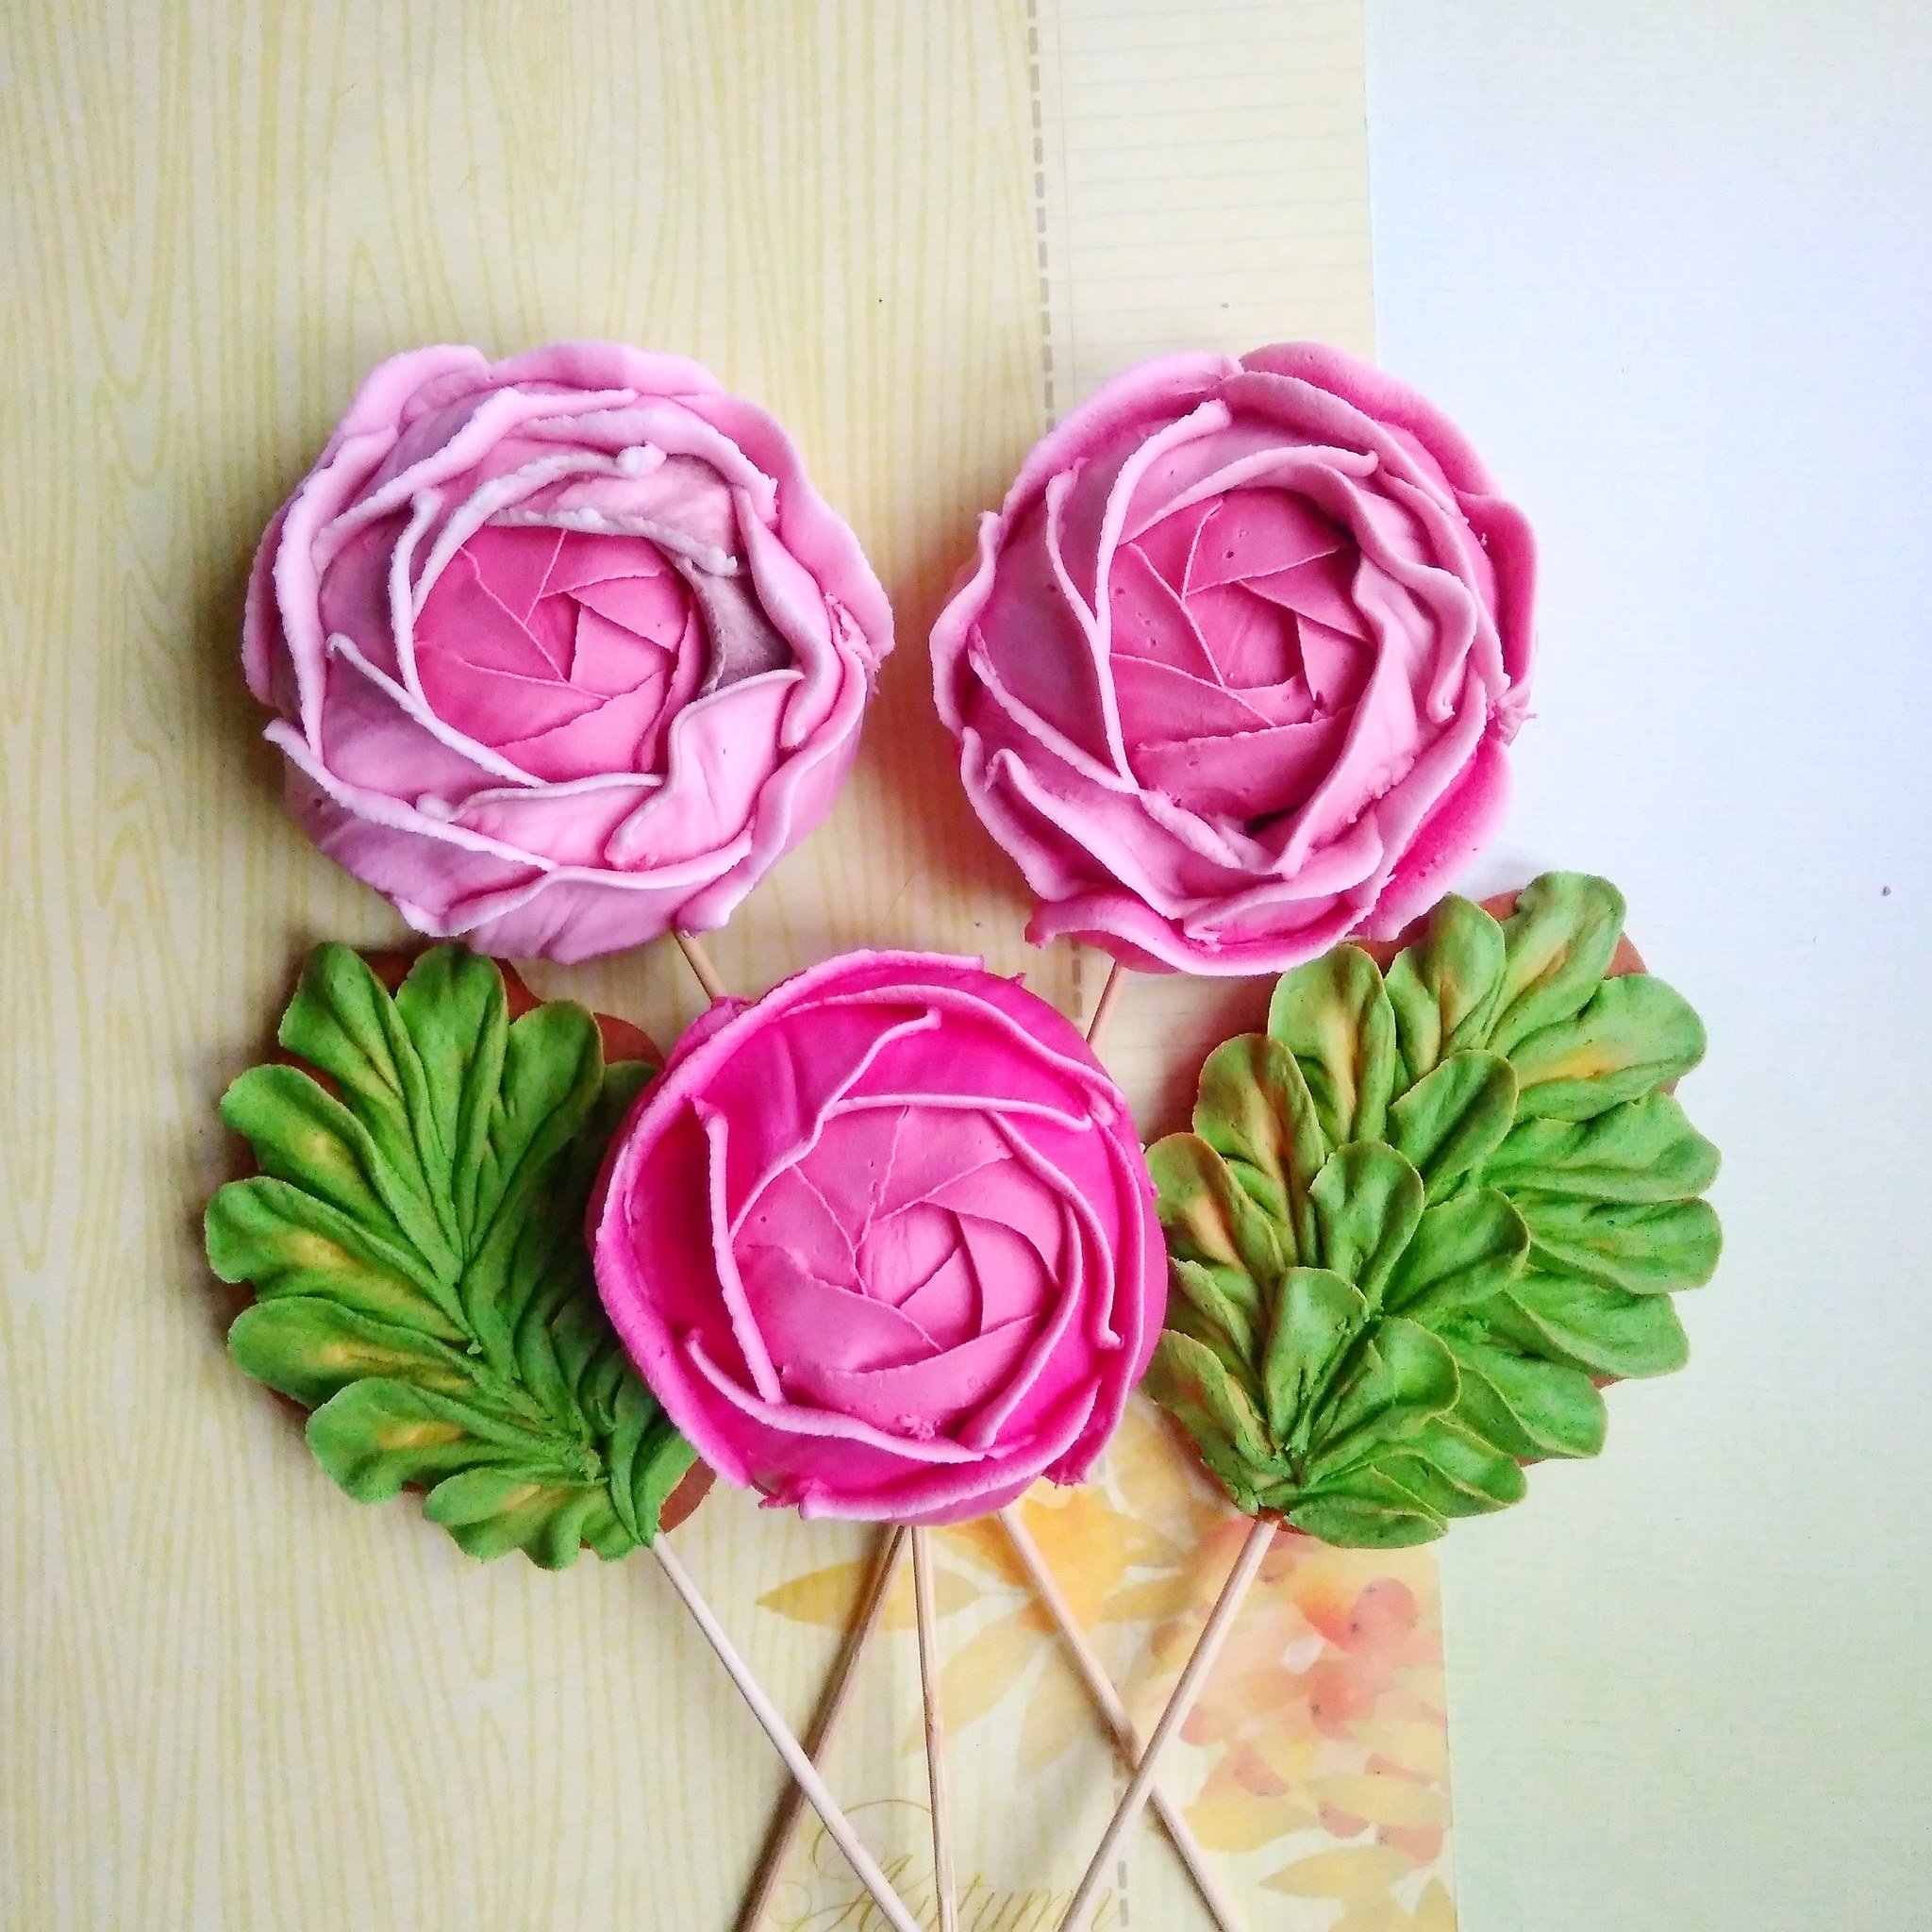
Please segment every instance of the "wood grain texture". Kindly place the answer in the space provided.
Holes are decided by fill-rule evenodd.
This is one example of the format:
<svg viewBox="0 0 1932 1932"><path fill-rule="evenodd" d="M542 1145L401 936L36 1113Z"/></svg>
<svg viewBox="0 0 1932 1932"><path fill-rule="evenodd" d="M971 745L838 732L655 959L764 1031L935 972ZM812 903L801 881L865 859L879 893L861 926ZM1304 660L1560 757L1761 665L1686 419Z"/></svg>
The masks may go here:
<svg viewBox="0 0 1932 1932"><path fill-rule="evenodd" d="M853 521L894 599L902 635L837 823L795 856L713 948L723 973L745 989L860 939L983 944L1010 971L1026 964L1015 883L966 811L930 704L921 640L972 527L1041 424L1023 12L1018 4L516 5L87 1L10 8L0 132L7 271L0 295L0 726L4 731L6 1073L0 1101L0 1923L25 1927L497 1927L726 1924L780 1774L652 1565L475 1566L408 1509L359 1511L330 1491L285 1410L232 1370L221 1342L229 1313L200 1256L199 1207L234 1159L212 1114L221 1086L259 1051L309 943L396 938L387 908L312 853L289 824L235 657L241 591L254 540L375 359L424 340L473 340L493 353L575 334L691 352L792 428L825 495ZM858 1540L794 1534L721 1494L679 1538L688 1560L805 1714L832 1637L743 1615L761 1590ZM538 974L673 1035L696 1003L682 962L663 946L575 974ZM655 1804L670 1758L685 1806Z"/></svg>
<svg viewBox="0 0 1932 1932"><path fill-rule="evenodd" d="M409 1507L353 1508L311 1462L292 1413L233 1370L222 1341L235 1305L206 1270L198 1214L237 1158L213 1112L222 1087L263 1050L302 955L320 938L391 943L401 925L293 830L236 659L242 590L253 543L372 364L401 347L454 338L499 354L563 336L605 336L693 355L785 422L880 571L900 625L856 772L833 814L708 944L725 982L745 992L859 942L976 950L1071 1010L1098 991L1091 956L1025 949L1020 881L970 816L931 705L924 634L973 533L1046 418L1055 343L1076 388L1157 329L1211 337L1237 276L1244 212L1174 226L1174 194L1108 195L1085 113L1116 54L1159 41L1142 5L1110 47L1087 0L12 0L0 69L0 1008L8 1018L0 1089L0 1926L34 1929L703 1927L729 1924L783 1774L652 1563L477 1566ZM754 1607L788 1579L862 1554L866 1533L766 1513L720 1488L676 1545L795 1723L807 1721L837 1632ZM1318 132L1360 77L1356 0L1291 0L1262 65ZM1279 333L1318 326L1359 347L1367 302L1365 186L1352 247L1328 236L1293 272L1267 255ZM687 967L668 945L532 980L675 1035L700 1004ZM908 1645L883 1646L841 1763L897 1759L918 1690ZM1174 1055L1172 997L1136 983L1109 1044L1151 1094ZM1144 263L1189 289L1186 309L1128 322L1096 265L1141 240L1181 251ZM1026 1819L1015 1864L1080 1803L1107 1811L1112 1766L1099 1734L1061 1761L1055 1809ZM1263 255L1317 235L1306 180L1257 188ZM1157 1872L1145 1899L1154 1924L1192 1924L1184 1879ZM1006 1757L968 1743L954 1758L963 1807ZM1213 115L1208 41L1191 91L1152 106ZM1086 199L1053 198L1041 159L1051 149ZM909 1853L925 1823L911 1813L878 1826Z"/></svg>

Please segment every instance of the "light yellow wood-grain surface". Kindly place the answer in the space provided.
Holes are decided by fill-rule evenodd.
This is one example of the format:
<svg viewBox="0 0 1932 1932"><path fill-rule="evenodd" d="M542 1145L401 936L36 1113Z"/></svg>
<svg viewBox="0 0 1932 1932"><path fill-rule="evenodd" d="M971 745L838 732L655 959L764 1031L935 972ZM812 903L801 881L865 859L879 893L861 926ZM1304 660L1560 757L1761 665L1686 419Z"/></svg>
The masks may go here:
<svg viewBox="0 0 1932 1932"><path fill-rule="evenodd" d="M301 955L318 939L397 940L389 908L313 854L279 810L279 775L236 664L240 595L253 541L374 361L439 338L503 352L564 336L607 336L694 355L791 427L825 496L855 525L895 604L900 629L855 775L827 826L780 868L712 948L726 980L746 991L845 945L916 941L979 950L1067 1007L1092 996L1071 953L1029 954L1017 879L968 814L931 705L923 638L972 530L1044 421L1052 350L1088 384L1121 329L1078 345L1051 309L1044 250L1079 213L1044 184L1046 147L1063 163L1067 64L1051 8L1014 0L666 1L9 0L0 28L0 1924L10 1929L695 1927L728 1924L780 1773L649 1563L475 1566L408 1507L359 1511L327 1487L285 1411L233 1370L200 1241L199 1208L235 1161L213 1113L222 1086L262 1050ZM861 1546L717 1496L679 1539L687 1557L800 1719L833 1634L748 1608L778 1581ZM536 979L675 1034L697 1002L675 953L666 948ZM1366 253L1341 268L1311 256L1333 336L1366 345ZM1350 5L1321 7L1318 40L1359 77L1359 22Z"/></svg>

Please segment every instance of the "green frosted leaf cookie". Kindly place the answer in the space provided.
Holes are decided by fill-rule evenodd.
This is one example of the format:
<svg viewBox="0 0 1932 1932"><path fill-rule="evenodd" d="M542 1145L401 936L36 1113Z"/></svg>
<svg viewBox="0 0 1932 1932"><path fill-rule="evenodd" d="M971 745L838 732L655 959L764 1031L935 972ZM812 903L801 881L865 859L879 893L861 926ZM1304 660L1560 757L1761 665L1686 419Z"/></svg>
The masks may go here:
<svg viewBox="0 0 1932 1932"><path fill-rule="evenodd" d="M1518 895L1514 910L1503 925L1505 966L1481 1041L1469 1041L1507 1057L1519 1040L1577 1012L1603 983L1622 932L1625 908L1622 894L1608 881L1583 874L1554 872L1538 877Z"/></svg>
<svg viewBox="0 0 1932 1932"><path fill-rule="evenodd" d="M1532 1118L1516 1123L1483 1167L1489 1184L1592 1200L1662 1201L1698 1195L1713 1181L1720 1162L1716 1148L1694 1130L1675 1098L1657 1091L1607 1109L1581 1123Z"/></svg>
<svg viewBox="0 0 1932 1932"><path fill-rule="evenodd" d="M1320 1125L1330 1146L1381 1138L1397 1074L1394 1019L1378 968L1369 955L1354 945L1342 945L1282 976L1271 1000L1267 1032L1299 1062Z"/></svg>
<svg viewBox="0 0 1932 1932"><path fill-rule="evenodd" d="M1307 1208L1307 1190L1331 1150L1300 1065L1287 1046L1266 1034L1241 1036L1214 1050L1203 1066L1193 1121L1194 1133L1225 1159L1238 1182L1302 1244L1313 1240Z"/></svg>
<svg viewBox="0 0 1932 1932"><path fill-rule="evenodd" d="M1520 1088L1516 1112L1523 1118L1551 1118L1573 1122L1589 1120L1621 1103L1654 1093L1690 1071L1702 1059L1707 1042L1703 1025L1686 1001L1664 982L1641 974L1605 982L1575 1016L1525 1036L1509 1054Z"/></svg>
<svg viewBox="0 0 1932 1932"><path fill-rule="evenodd" d="M1590 1376L1573 1366L1518 1353L1478 1325L1446 1323L1441 1333L1458 1363L1460 1391L1457 1413L1466 1429L1519 1460L1593 1456L1602 1446L1607 1421L1604 1399Z"/></svg>
<svg viewBox="0 0 1932 1932"><path fill-rule="evenodd" d="M1176 1288L1149 1390L1176 1413L1235 1500L1332 1541L1389 1548L1439 1536L1452 1518L1501 1509L1523 1496L1524 1463L1598 1452L1607 1414L1598 1381L1662 1373L1683 1364L1686 1341L1670 1297L1710 1278L1721 1248L1717 1218L1703 1198L1718 1158L1665 1090L1702 1058L1704 1027L1678 993L1645 974L1605 978L1621 939L1624 902L1606 880L1551 873L1524 890L1507 922L1451 896L1382 974L1361 948L1344 945L1284 976L1274 992L1267 1032L1224 1042L1204 1065L1193 1130L1149 1150Z"/></svg>
<svg viewBox="0 0 1932 1932"><path fill-rule="evenodd" d="M1268 1426L1276 1441L1290 1441L1303 1419L1312 1417L1324 1374L1363 1325L1367 1307L1362 1294L1342 1276L1328 1269L1296 1268L1283 1283L1269 1331L1261 1370Z"/></svg>
<svg viewBox="0 0 1932 1932"><path fill-rule="evenodd" d="M1407 1084L1431 1072L1446 1056L1484 1043L1486 1024L1503 985L1506 945L1502 925L1478 905L1452 894L1436 907L1424 938L1402 951L1391 964L1385 980Z"/></svg>
<svg viewBox="0 0 1932 1932"><path fill-rule="evenodd" d="M1379 1308L1384 1288L1414 1235L1425 1204L1421 1175L1398 1151L1381 1142L1363 1141L1338 1149L1317 1176L1310 1191L1321 1263L1356 1286L1373 1309Z"/></svg>
<svg viewBox="0 0 1932 1932"><path fill-rule="evenodd" d="M1376 1448L1415 1436L1428 1421L1453 1407L1459 1388L1454 1359L1442 1341L1407 1318L1392 1317L1374 1324L1361 1338L1358 1362L1326 1417L1324 1444L1309 1459L1308 1474L1311 1481L1350 1467Z"/></svg>
<svg viewBox="0 0 1932 1932"><path fill-rule="evenodd" d="M520 1549L546 1569L567 1566L586 1544L608 1559L652 1541L665 1502L694 1458L625 1357L597 1299L581 1224L605 1144L653 1069L636 1061L606 1066L596 1024L581 1007L551 1002L510 1021L501 971L459 946L439 946L418 958L393 998L358 954L326 944L310 957L278 1038L305 1065L251 1068L224 1096L223 1119L250 1142L259 1173L218 1191L205 1217L209 1261L222 1279L252 1285L258 1300L232 1324L229 1348L246 1372L312 1409L307 1438L322 1467L354 1498L382 1502L410 1485L427 1490L424 1512L478 1557Z"/></svg>
<svg viewBox="0 0 1932 1932"><path fill-rule="evenodd" d="M1161 1336L1147 1372L1146 1386L1157 1400L1179 1420L1195 1441L1206 1462L1244 1509L1258 1508L1253 1473L1265 1470L1271 1457L1268 1430L1250 1394L1212 1351L1171 1326Z"/></svg>
<svg viewBox="0 0 1932 1932"><path fill-rule="evenodd" d="M1429 1203L1441 1202L1478 1171L1510 1130L1517 1108L1518 1078L1509 1062L1485 1051L1464 1051L1448 1057L1407 1090L1390 1109L1389 1139L1423 1176Z"/></svg>
<svg viewBox="0 0 1932 1932"><path fill-rule="evenodd" d="M1665 1294L1632 1294L1569 1277L1526 1270L1511 1291L1473 1311L1479 1325L1491 1339L1513 1345L1529 1357L1564 1364L1610 1379L1641 1378L1674 1372L1688 1361L1689 1343L1671 1298Z"/></svg>
<svg viewBox="0 0 1932 1932"><path fill-rule="evenodd" d="M1505 1194L1491 1188L1474 1190L1427 1209L1417 1223L1414 1235L1401 1256L1383 1301L1387 1310L1431 1324L1508 1289L1520 1274L1531 1248L1527 1223Z"/></svg>

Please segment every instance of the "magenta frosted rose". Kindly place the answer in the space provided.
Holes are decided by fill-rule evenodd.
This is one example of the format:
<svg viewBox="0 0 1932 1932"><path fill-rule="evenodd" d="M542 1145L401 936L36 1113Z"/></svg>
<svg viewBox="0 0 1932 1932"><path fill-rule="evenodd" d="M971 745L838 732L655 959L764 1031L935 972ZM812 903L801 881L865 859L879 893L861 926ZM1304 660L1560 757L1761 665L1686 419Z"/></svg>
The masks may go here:
<svg viewBox="0 0 1932 1932"><path fill-rule="evenodd" d="M998 512L983 518L976 559L937 623L932 639L938 708L959 742L962 777L976 810L1040 897L1029 938L1077 935L1133 965L1240 974L1282 971L1353 933L1390 937L1435 899L1498 825L1507 796L1505 747L1525 715L1531 652L1532 537L1459 434L1417 393L1339 351L1291 343L1243 357L1189 354L1144 362L1104 388L1034 448Z"/></svg>
<svg viewBox="0 0 1932 1932"><path fill-rule="evenodd" d="M599 1291L617 1329L658 1398L712 1468L804 1514L938 1524L1001 1507L1042 1475L1071 1483L1091 1471L1158 1340L1167 1273L1147 1168L1123 1097L1072 1025L1038 998L967 959L890 952L838 958L783 984L757 1004L721 1003L687 1037L615 1141L590 1221Z"/></svg>
<svg viewBox="0 0 1932 1932"><path fill-rule="evenodd" d="M286 755L290 808L322 850L387 895L415 928L503 955L577 959L681 930L719 926L774 861L824 815L851 763L874 674L892 642L889 606L852 533L815 493L784 430L691 361L603 343L563 343L491 364L475 349L440 345L396 356L370 375L316 465L271 525L255 560L242 650L250 690L279 713L266 734Z"/></svg>

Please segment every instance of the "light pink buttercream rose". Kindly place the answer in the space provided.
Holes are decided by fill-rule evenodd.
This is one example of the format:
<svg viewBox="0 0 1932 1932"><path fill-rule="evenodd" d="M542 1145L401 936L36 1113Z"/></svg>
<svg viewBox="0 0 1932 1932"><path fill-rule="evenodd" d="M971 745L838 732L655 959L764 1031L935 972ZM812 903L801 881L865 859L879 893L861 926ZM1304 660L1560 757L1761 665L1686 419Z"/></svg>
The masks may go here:
<svg viewBox="0 0 1932 1932"><path fill-rule="evenodd" d="M472 347L434 346L393 357L370 375L315 467L272 523L255 560L242 652L250 690L280 713L266 734L286 755L291 809L324 852L389 896L415 928L503 955L574 959L723 923L770 865L824 815L850 764L874 673L892 642L889 605L853 534L815 493L784 430L691 361L605 343L561 343L492 364Z"/></svg>
<svg viewBox="0 0 1932 1932"><path fill-rule="evenodd" d="M963 780L976 810L1041 898L1028 938L1075 934L1134 965L1214 974L1273 973L1312 957L1350 933L1391 936L1430 903L1497 826L1507 800L1506 746L1525 714L1531 650L1532 537L1461 437L1424 398L1363 363L1321 345L1290 343L1240 358L1196 353L1144 362L1101 390L1034 448L998 513L983 518L977 555L931 637L939 709L959 741Z"/></svg>
<svg viewBox="0 0 1932 1932"><path fill-rule="evenodd" d="M785 983L755 1005L722 1002L686 1037L615 1141L589 1219L598 1286L612 1321L654 1392L708 1465L805 1514L936 1524L979 1514L1008 1502L1042 1474L1070 1483L1089 1473L1147 1364L1164 1318L1167 1271L1147 1168L1123 1097L1072 1025L1038 998L964 958L864 952L833 959Z"/></svg>

